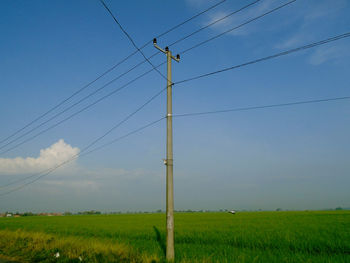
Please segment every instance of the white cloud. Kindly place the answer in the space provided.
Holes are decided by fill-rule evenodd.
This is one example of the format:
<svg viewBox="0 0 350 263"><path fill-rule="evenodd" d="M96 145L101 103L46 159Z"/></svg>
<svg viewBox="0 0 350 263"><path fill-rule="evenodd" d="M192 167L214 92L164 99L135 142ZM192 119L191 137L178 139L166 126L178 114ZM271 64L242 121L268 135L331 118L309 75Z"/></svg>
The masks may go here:
<svg viewBox="0 0 350 263"><path fill-rule="evenodd" d="M65 143L63 139L61 139L49 147L45 149L40 150L40 155L36 158L30 157L24 158L20 157L12 158L0 158L0 175L19 174L25 174L29 173L40 172L43 170L51 168L57 165L62 163L76 155L80 152L79 148L73 148L70 144Z"/></svg>
<svg viewBox="0 0 350 263"><path fill-rule="evenodd" d="M61 194L66 191L77 193L95 192L102 191L101 189L108 187L112 184L113 185L121 187L127 183L144 180L153 181L158 181L161 176L157 173L152 172L141 169L136 169L130 170L119 168L115 168L101 167L93 169L78 165L74 160L67 165L60 167L58 171L40 180L35 188L35 193ZM66 143L62 139L49 147L41 150L38 157L30 157L24 158L20 157L14 158L0 158L0 177L2 174L3 179L12 182L11 177L36 174L56 166L78 155L80 151L79 148L74 148L70 145ZM37 176L27 181L35 180ZM125 189L117 189L122 192Z"/></svg>

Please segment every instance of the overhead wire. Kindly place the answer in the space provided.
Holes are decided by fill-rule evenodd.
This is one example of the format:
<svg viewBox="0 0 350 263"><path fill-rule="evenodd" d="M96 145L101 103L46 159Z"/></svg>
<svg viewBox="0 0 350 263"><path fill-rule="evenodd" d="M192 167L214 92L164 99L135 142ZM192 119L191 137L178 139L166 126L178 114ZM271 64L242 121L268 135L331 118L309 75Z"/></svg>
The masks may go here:
<svg viewBox="0 0 350 263"><path fill-rule="evenodd" d="M350 32L345 34L339 35L332 38L327 39L294 49L283 52L267 57L243 64L236 66L209 73L192 78L183 80L175 83L178 84L196 79L215 74L229 70L246 65L253 64L262 61L294 52L305 49L324 44L344 38L349 36ZM253 107L239 108L225 110L221 110L205 112L190 113L174 115L172 116L176 117L182 117L198 115L219 113L221 112L238 111L249 110L263 108L267 108L276 107L297 105L301 104L322 102L338 100L349 99L350 97L340 97L336 98L333 98L317 100L295 102L278 104L257 106ZM149 124L129 133L129 134L123 136L116 139L125 137L135 133L138 131L148 127L157 123L165 117ZM24 187L38 180L45 175L41 175L41 177L34 180L19 188L16 188L16 190L22 189ZM104 147L100 146L85 154L87 154ZM286 5L295 1L295 0L286 4ZM49 174L54 170L50 170ZM11 190L12 193L14 190ZM1 194L3 195L7 193Z"/></svg>
<svg viewBox="0 0 350 263"><path fill-rule="evenodd" d="M93 142L85 148L83 149L85 150L92 146L93 145L98 141L104 137L113 130L121 125L121 123L115 127L111 129L105 134ZM16 190L18 190L29 184L30 184L38 180L42 177L50 173L54 170L61 166L61 165L55 168L54 168L38 178L30 182L25 184L25 185L15 189ZM138 111L142 109L138 109L135 113L133 113L128 117L122 121L122 123L124 122L130 117L135 114ZM192 115L197 114L195 115L202 114L210 114L207 112L205 113L192 113ZM162 91L157 94L156 95L154 98L161 94L164 90L164 88ZM98 147L98 149L100 149L106 146L106 143L105 145ZM142 107L146 106L150 101L148 102L146 102ZM176 115L173 116L176 117L180 117L180 115ZM182 116L189 116L189 114L185 114L187 115L181 115ZM130 134L137 132L135 131ZM93 150L88 153L95 151ZM28 177L24 179L27 180L28 178ZM157 121L157 122L161 120L161 119ZM15 182L18 183L18 181ZM31 175L30 178L32 177ZM11 192L13 191L12 189ZM149 70L148 72L150 72ZM213 113L212 111L211 113ZM36 174L35 176L37 176Z"/></svg>
<svg viewBox="0 0 350 263"><path fill-rule="evenodd" d="M27 179L32 178L36 176L38 176L38 177L28 182L10 190L2 193L0 193L0 196L4 196L19 190L23 189L23 188L32 184L44 177L50 174L54 171L62 166L75 160L79 157L79 155L67 160L44 172L45 173L36 174L26 178ZM147 124L128 133L115 139L107 144L97 147L86 153L82 155L81 156L81 157L87 155L91 153L99 150L128 137L145 129L149 127L153 126L158 123L162 120L166 118L164 117L160 118Z"/></svg>
<svg viewBox="0 0 350 263"><path fill-rule="evenodd" d="M136 50L114 65L108 69L91 81L57 104L48 110L31 121L5 138L0 140L0 144L6 141L21 132L34 123L46 116L77 95L97 81L112 71L120 65L129 59L139 51ZM165 35L171 32L192 20L224 3L227 0L223 0L213 5L193 16L158 35L157 38L163 37ZM140 49L145 48L148 44L152 43L152 39L140 47Z"/></svg>
<svg viewBox="0 0 350 263"><path fill-rule="evenodd" d="M60 167L66 164L75 160L79 157L85 156L102 149L112 144L140 131L156 124L166 117L161 117L163 118L158 119L132 131L128 133L93 149L87 152L85 151L113 130L113 128L104 135L97 140L86 147L78 154L75 155L71 158L55 166L37 174L32 175L18 180L13 182L6 185L1 186L0 189L34 177L39 176L38 177L27 183L3 193L0 193L0 197L1 196L17 191L37 181L43 177L48 175ZM336 97L319 99L298 101L282 103L254 106L234 108L228 109L209 111L189 113L177 114L171 115L175 118L182 117L187 117L203 115L207 115L232 112L236 112L271 108L284 107L301 105L319 103L330 102L344 100L349 100L350 96L344 96L342 97ZM156 93L149 101L144 104L133 113L129 115L130 117L147 105L147 104L158 96ZM159 94L163 92L165 90L161 90ZM119 123L124 123L124 120L121 122ZM119 124L115 126L116 128Z"/></svg>
<svg viewBox="0 0 350 263"><path fill-rule="evenodd" d="M163 89L159 91L155 94L149 99L134 111L117 124L111 128L101 136L95 140L83 149L83 151L85 151L92 146L105 137L117 128L121 126L123 124L129 119L144 108L146 106L154 100L164 92L167 88L163 88Z"/></svg>
<svg viewBox="0 0 350 263"><path fill-rule="evenodd" d="M226 1L227 0L223 0L206 9L194 16L193 16L190 18L166 31L156 36L156 38L159 38L165 35L181 26L186 23L203 14L220 5ZM148 44L152 43L152 41L151 39L148 43Z"/></svg>
<svg viewBox="0 0 350 263"><path fill-rule="evenodd" d="M82 156L84 156L91 153L102 149L116 142L140 131L156 124L162 120L166 118L167 117L163 117L161 118L156 120L145 125L130 132L122 136L112 140L100 146L96 147L93 149L83 154Z"/></svg>
<svg viewBox="0 0 350 263"><path fill-rule="evenodd" d="M85 148L83 149L85 150L92 146L93 145L98 141L104 137L117 127L118 127L123 123L130 117L140 110L145 106L152 100L163 92L166 89L163 89L153 97L152 98L151 100L147 102L140 108L135 112L131 114L125 119L117 125L111 129L106 133L105 134L94 141ZM209 27L207 26L201 29L196 31L195 33L196 33L203 29ZM251 4L245 7L240 9L239 11L244 9L249 6L251 5ZM6 185L4 186L7 186L13 184L11 183ZM213 25L216 22L212 23L209 25ZM217 21L217 22L223 20L221 19ZM29 178L27 177L26 177L25 180ZM237 13L238 11L237 11L233 13ZM72 117L72 115L68 117ZM33 175L29 177L31 178ZM177 43L180 42L179 40ZM51 127L48 128L52 128L52 125ZM38 136L37 134L35 137ZM18 181L14 182L17 183ZM187 35L186 39L188 37ZM67 119L66 117L65 121ZM256 2L258 2L257 0ZM228 17L227 15L226 17ZM193 33L192 35L194 35ZM54 126L56 126L55 124ZM101 148L100 146L99 148ZM23 180L22 178L21 180Z"/></svg>
<svg viewBox="0 0 350 263"><path fill-rule="evenodd" d="M178 53L183 54L184 54L193 49L197 48L202 45L207 43L224 35L240 28L248 24L266 16L283 8L297 1L298 0L292 0L273 9L258 16L248 20L245 22L237 26L231 28L221 33L210 38L195 45L180 52Z"/></svg>
<svg viewBox="0 0 350 263"><path fill-rule="evenodd" d="M231 16L236 14L261 1L262 0L256 0L242 7L237 10L235 10L232 12L217 19L193 32L175 41L168 45L170 47L181 42L186 39L200 32L205 29L210 27L228 18ZM183 51L182 53L184 53Z"/></svg>
<svg viewBox="0 0 350 263"><path fill-rule="evenodd" d="M347 95L346 97L342 97L322 99L305 101L302 101L286 103L259 106L240 108L230 109L224 110L220 110L195 113L178 114L172 115L175 117L181 117L199 115L219 113L234 111L240 111L256 109L267 108L287 106L297 105L311 103L317 103L322 102L339 100L350 99ZM149 100L140 107L135 111L129 115L121 122L108 131L104 135L100 137L85 148L84 147L84 151L106 136L108 134L118 127L128 119L130 118L148 104L162 93L166 89L162 89L161 91L157 93ZM350 36L350 32L330 38L301 47L283 52L278 54L288 54L292 51L301 50L308 48L314 47L321 44L324 44ZM277 54L268 57L276 57ZM256 61L263 61L261 59Z"/></svg>
<svg viewBox="0 0 350 263"><path fill-rule="evenodd" d="M94 95L125 75L133 70L140 65L146 61L144 61L139 63L125 72L119 75L97 89L88 94L68 107L59 112L52 116L48 119L42 122L29 130L0 147L0 150L11 144L16 141L17 141L27 135L53 120L60 116L64 113L68 111L81 103ZM126 87L130 84L134 82L135 81L132 81L107 94L106 98L120 91ZM94 105L96 104L92 103L92 105L88 107L84 108L84 110L89 108ZM151 72L153 70L147 72L145 75ZM165 64L163 63L158 66ZM67 120L70 119L69 117ZM18 146L14 147L15 148ZM0 153L1 154L4 152Z"/></svg>
<svg viewBox="0 0 350 263"><path fill-rule="evenodd" d="M92 96L114 82L141 65L147 61L143 60L131 68L105 84L101 87L94 91L90 93L78 101L53 116L47 120L34 127L25 133L0 147L0 150L20 139L54 119L71 109ZM242 7L237 10L230 13L230 15L226 15L199 29L187 36L183 38L181 38L177 41L171 44L172 45L176 44L201 31L209 27L214 25L215 23L219 22L233 14L235 14L247 8L260 1L260 0L252 2L251 3ZM64 122L72 118L72 117L96 104L97 103L92 103L91 106L89 105L82 110L77 112L77 114L73 114L57 124L58 125L53 125L36 135L31 137L28 139L10 148L5 151L0 152L0 154L3 154L14 149L23 144L50 130L55 127ZM112 92L103 97L103 99L108 97L114 94L129 84L127 84L113 92ZM147 58L149 59L159 54L159 51ZM141 76L141 77L151 72L152 71L148 71L147 73ZM156 68L164 64L165 62L156 67ZM133 81L129 82L132 83Z"/></svg>
<svg viewBox="0 0 350 263"><path fill-rule="evenodd" d="M299 101L283 103L264 105L245 107L227 109L199 112L176 114L172 115L174 118L179 117L188 117L193 116L206 115L224 113L232 112L247 111L251 110L262 109L280 107L292 106L308 104L327 102L337 101L344 100L349 100L350 96L346 96L342 97L337 97L320 99L308 100Z"/></svg>
<svg viewBox="0 0 350 263"><path fill-rule="evenodd" d="M115 125L113 126L102 135L97 138L90 143L81 150L79 154L77 154L71 158L73 158L78 157L98 142L100 141L113 131L119 127L123 124L133 116L140 111L159 96L167 89L163 88L152 96L152 97L147 100L135 110L128 115L123 119ZM0 189L17 183L23 181L28 180L26 179L31 178L37 176L37 174L36 174L26 177L20 179L9 183L5 185L0 186ZM47 171L51 169L49 168L39 173L44 173Z"/></svg>
<svg viewBox="0 0 350 263"><path fill-rule="evenodd" d="M108 12L111 16L115 22L119 27L123 33L124 33L135 48L144 58L151 66L163 79L167 80L166 76L163 75L153 64L145 55L142 51L136 44L135 42L129 34L123 27L109 8L105 3L103 0L100 0L100 1L104 7Z"/></svg>
<svg viewBox="0 0 350 263"><path fill-rule="evenodd" d="M302 46L282 52L281 52L268 56L244 63L242 64L236 65L219 70L200 75L175 82L174 85L176 85L187 82L195 80L213 75L227 71L228 71L246 66L254 64L275 58L293 53L311 48L329 43L335 41L345 38L350 37L350 32L349 32L342 34L329 38L316 42L306 45Z"/></svg>
<svg viewBox="0 0 350 263"><path fill-rule="evenodd" d="M43 130L32 136L13 146L1 152L0 151L0 155L8 152L20 146L21 145L34 139L40 135L56 127L66 121L72 118L78 114L90 108L110 96L121 90L137 80L148 74L154 70L152 69L151 69L146 72L142 74L125 84L119 88L110 92L92 103L77 111L67 117L56 123ZM164 62L157 66L158 67L166 63Z"/></svg>

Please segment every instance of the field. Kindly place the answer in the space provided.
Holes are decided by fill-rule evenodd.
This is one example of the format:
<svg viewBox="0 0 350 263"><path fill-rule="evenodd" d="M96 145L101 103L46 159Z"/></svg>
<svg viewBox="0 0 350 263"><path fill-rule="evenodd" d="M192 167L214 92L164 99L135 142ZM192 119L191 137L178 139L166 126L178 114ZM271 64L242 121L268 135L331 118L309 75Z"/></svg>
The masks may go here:
<svg viewBox="0 0 350 263"><path fill-rule="evenodd" d="M177 262L327 262L331 263L342 262L350 262L350 211L312 211L308 212L243 212L232 215L228 213L175 213L175 253ZM121 214L119 215L86 215L54 217L38 217L0 218L0 255L16 259L20 262L164 262L165 214ZM55 256L58 251L59 257Z"/></svg>

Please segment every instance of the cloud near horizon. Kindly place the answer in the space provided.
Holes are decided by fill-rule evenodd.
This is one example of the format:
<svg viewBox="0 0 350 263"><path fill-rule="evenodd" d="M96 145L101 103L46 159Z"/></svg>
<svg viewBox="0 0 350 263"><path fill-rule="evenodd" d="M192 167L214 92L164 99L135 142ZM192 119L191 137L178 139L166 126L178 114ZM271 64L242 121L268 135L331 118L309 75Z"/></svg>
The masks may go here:
<svg viewBox="0 0 350 263"><path fill-rule="evenodd" d="M38 158L29 157L25 158L20 157L12 158L0 158L0 175L21 174L28 173L39 172L43 170L48 169L64 162L76 155L79 154L80 150L79 148L73 148L70 144L65 143L63 139L60 139L59 141L53 144L49 147L45 149L41 149Z"/></svg>

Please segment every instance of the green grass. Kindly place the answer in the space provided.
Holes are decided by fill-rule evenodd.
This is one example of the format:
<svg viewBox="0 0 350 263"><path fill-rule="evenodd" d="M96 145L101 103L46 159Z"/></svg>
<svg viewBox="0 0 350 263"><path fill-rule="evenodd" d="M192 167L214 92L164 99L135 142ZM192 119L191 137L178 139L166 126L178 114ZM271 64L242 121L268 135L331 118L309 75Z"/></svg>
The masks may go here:
<svg viewBox="0 0 350 263"><path fill-rule="evenodd" d="M177 262L327 262L331 263L342 262L350 262L350 211L324 211L320 212L244 212L233 215L226 213L175 213L175 251ZM75 262L76 258L85 251L84 262L150 262L154 261L159 262L164 260L165 214L127 214L123 215L111 215L44 217L0 218L0 254L22 258L34 263L32 257L37 253L41 259L47 257L54 260L52 251L62 251L60 262ZM13 240L18 243L15 250L5 243L9 240ZM33 241L36 245L31 247L31 251L37 251L30 254L27 247ZM56 240L52 244L47 240ZM32 241L28 241L32 237L36 237ZM55 260L46 262L59 262ZM110 249L101 249L105 247Z"/></svg>

